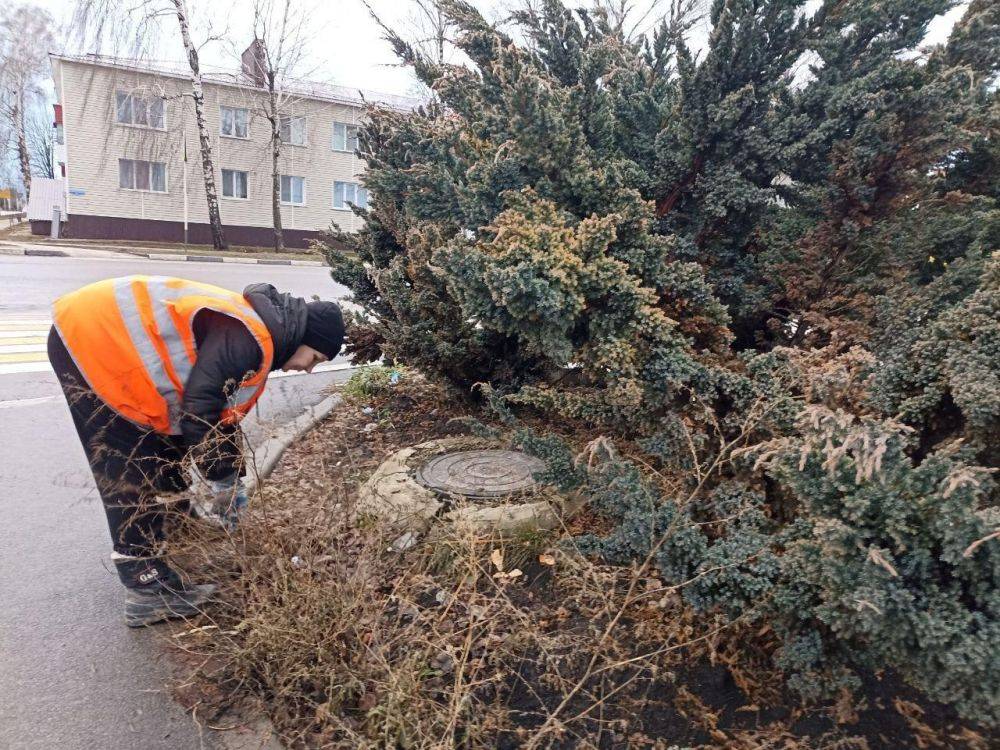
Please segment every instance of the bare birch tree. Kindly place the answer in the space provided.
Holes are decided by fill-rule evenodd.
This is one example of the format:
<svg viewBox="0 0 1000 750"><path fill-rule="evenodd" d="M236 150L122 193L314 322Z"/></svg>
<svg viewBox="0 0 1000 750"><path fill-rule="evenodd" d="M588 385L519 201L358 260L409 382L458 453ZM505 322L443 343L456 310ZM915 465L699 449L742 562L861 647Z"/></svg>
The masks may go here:
<svg viewBox="0 0 1000 750"><path fill-rule="evenodd" d="M26 139L30 158L32 174L40 177L51 178L55 177L55 166L53 157L54 135L52 122L51 109L43 102L33 108L26 121Z"/></svg>
<svg viewBox="0 0 1000 750"><path fill-rule="evenodd" d="M408 44L425 58L437 64L444 64L450 61L450 53L455 50L451 43L450 32L456 27L443 10L440 0L409 0L408 5L409 12L399 20L398 27L390 25L376 10L368 0L361 0L371 17L383 30L406 40Z"/></svg>
<svg viewBox="0 0 1000 750"><path fill-rule="evenodd" d="M11 147L13 140L11 129L6 122L0 119L0 189L11 190L12 199L0 198L0 208L13 210L20 205L19 197L13 198L15 192L20 192L18 186L20 181L19 174L19 167L13 151Z"/></svg>
<svg viewBox="0 0 1000 750"><path fill-rule="evenodd" d="M264 90L262 113L269 126L269 150L270 154L273 239L275 250L283 251L285 246L281 212L281 178L280 159L283 140L282 131L283 117L292 110L296 97L291 86L294 76L305 75L301 68L307 56L308 41L307 22L310 15L299 1L292 0L254 0L254 42L246 54L250 58L244 60L244 71L253 83Z"/></svg>
<svg viewBox="0 0 1000 750"><path fill-rule="evenodd" d="M620 33L627 39L633 41L640 39L665 20L679 16L690 17L696 8L707 5L707 0L591 0L580 4L580 8L604 20L610 28ZM512 18L539 19L543 14L544 0L502 0L494 7L492 16L499 25L506 25ZM521 38L516 27L509 29L515 37ZM533 43L531 38L522 40L530 48Z"/></svg>
<svg viewBox="0 0 1000 750"><path fill-rule="evenodd" d="M410 0L410 13L405 23L409 38L416 48L436 64L444 64L449 61L448 46L450 33L455 26L443 12L440 3L436 0Z"/></svg>
<svg viewBox="0 0 1000 750"><path fill-rule="evenodd" d="M691 3L684 0L674 0L670 3L659 0L648 0L637 2L633 0L593 0L592 11L604 15L612 29L621 33L626 39L633 40L641 38L651 29L670 16L671 8Z"/></svg>
<svg viewBox="0 0 1000 750"><path fill-rule="evenodd" d="M39 81L49 70L48 53L55 45L52 31L55 25L54 18L46 11L33 5L20 5L4 9L0 18L0 114L7 124L15 146L26 198L30 195L31 174L31 158L26 127L28 109L40 94Z"/></svg>
<svg viewBox="0 0 1000 750"><path fill-rule="evenodd" d="M182 39L191 74L192 95L197 129L199 137L203 177L205 186L209 221L214 247L219 250L227 247L222 227L218 195L215 182L215 174L211 143L204 113L204 98L198 50L193 43L190 32L189 18L186 0L170 0L175 9Z"/></svg>
<svg viewBox="0 0 1000 750"><path fill-rule="evenodd" d="M131 53L138 56L149 51L160 20L169 17L176 18L189 72L192 98L200 149L202 172L206 195L209 223L214 247L221 250L227 247L221 220L211 141L204 110L204 93L198 47L192 37L188 4L185 0L78 0L74 19L78 35L83 39L89 35L98 47L107 39L117 42L125 41Z"/></svg>

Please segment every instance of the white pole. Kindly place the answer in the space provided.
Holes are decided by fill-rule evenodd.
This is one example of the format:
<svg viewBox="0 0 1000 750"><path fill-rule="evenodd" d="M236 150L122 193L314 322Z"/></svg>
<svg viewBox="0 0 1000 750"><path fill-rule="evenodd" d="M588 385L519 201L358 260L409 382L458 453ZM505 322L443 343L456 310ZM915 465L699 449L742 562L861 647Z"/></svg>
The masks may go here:
<svg viewBox="0 0 1000 750"><path fill-rule="evenodd" d="M188 163L186 133L186 123L183 132L183 225L184 245L188 244Z"/></svg>

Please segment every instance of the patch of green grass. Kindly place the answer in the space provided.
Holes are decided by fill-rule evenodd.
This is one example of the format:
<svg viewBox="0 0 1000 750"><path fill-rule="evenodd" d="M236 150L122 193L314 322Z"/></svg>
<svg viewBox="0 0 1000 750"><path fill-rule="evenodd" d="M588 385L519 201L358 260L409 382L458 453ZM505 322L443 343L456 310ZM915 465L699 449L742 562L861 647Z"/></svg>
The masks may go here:
<svg viewBox="0 0 1000 750"><path fill-rule="evenodd" d="M391 367L379 366L366 367L353 374L343 387L343 393L348 398L356 400L364 400L387 394L392 387L407 377L409 373L405 367L396 365Z"/></svg>

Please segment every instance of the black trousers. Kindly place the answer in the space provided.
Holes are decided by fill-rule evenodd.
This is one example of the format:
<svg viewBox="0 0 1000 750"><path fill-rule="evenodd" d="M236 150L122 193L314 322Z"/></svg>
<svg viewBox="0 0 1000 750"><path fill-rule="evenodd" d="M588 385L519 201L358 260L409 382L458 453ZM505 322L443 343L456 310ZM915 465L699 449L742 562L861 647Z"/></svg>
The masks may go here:
<svg viewBox="0 0 1000 750"><path fill-rule="evenodd" d="M168 508L154 500L157 493L185 490L190 485L181 463L185 452L181 439L159 434L136 425L113 411L90 389L54 327L48 336L48 356L66 398L73 421L89 463L104 507L115 551L130 556L154 556L163 537L164 522ZM186 510L175 506L174 511Z"/></svg>

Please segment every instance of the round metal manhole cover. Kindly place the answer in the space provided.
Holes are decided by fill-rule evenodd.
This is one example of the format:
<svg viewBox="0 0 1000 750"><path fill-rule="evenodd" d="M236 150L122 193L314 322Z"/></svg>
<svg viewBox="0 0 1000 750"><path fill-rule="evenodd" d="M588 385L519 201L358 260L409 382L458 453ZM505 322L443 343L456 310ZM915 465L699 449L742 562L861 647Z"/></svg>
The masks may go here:
<svg viewBox="0 0 1000 750"><path fill-rule="evenodd" d="M461 495L476 499L496 498L524 492L533 488L537 484L532 475L545 469L545 464L539 459L517 451L499 450L468 450L449 453L432 458L417 471L417 479L428 488L444 493Z"/></svg>

